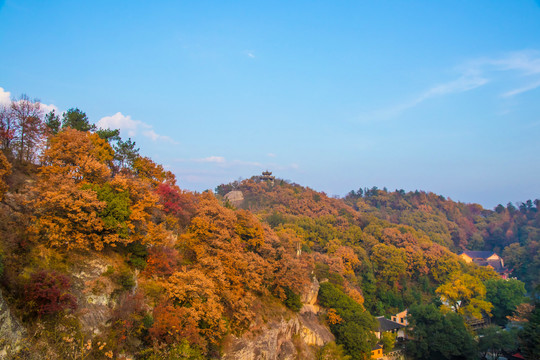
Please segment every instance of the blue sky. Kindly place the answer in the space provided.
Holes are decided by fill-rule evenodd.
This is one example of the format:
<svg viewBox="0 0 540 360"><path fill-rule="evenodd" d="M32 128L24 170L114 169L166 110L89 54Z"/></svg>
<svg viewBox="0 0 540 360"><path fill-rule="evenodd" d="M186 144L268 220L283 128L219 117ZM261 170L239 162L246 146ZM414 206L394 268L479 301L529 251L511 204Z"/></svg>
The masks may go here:
<svg viewBox="0 0 540 360"><path fill-rule="evenodd" d="M277 176L334 195L343 195L353 188L377 186L381 188L432 191L462 202L477 202L487 207L540 197L540 2L531 0L509 1L219 1L0 1L0 101L25 93L60 111L76 106L86 112L92 121L104 126L121 127L123 138L132 137L146 154L176 173L180 187L201 191L240 178L247 178L269 168Z"/></svg>

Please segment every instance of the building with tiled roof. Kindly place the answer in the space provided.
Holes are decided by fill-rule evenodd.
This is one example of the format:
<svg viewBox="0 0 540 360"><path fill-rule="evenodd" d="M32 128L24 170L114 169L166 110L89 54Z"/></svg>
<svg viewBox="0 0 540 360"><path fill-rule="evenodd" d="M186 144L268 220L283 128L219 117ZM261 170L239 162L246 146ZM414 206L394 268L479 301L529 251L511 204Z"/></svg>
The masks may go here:
<svg viewBox="0 0 540 360"><path fill-rule="evenodd" d="M504 278L507 278L508 274L508 270L504 265L503 259L495 253L491 251L464 251L460 256L465 262L469 263L473 262L480 266L487 266L491 267Z"/></svg>
<svg viewBox="0 0 540 360"><path fill-rule="evenodd" d="M396 333L398 337L405 337L404 331L405 325L398 323L398 322L387 319L382 315L376 318L378 322L378 326L377 330L375 334L378 339L381 339L383 332L389 332Z"/></svg>

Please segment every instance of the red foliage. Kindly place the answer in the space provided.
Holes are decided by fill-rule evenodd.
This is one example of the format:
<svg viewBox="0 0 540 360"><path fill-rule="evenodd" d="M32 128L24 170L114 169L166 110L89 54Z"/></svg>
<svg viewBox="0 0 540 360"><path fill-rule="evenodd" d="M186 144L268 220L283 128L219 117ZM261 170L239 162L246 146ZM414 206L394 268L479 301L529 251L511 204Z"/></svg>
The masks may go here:
<svg viewBox="0 0 540 360"><path fill-rule="evenodd" d="M187 225L189 221L196 211L195 204L195 196L189 192L180 190L178 186L167 183L160 183L157 188L157 192L160 198L160 202L163 206L165 213L170 214L178 218L181 225Z"/></svg>
<svg viewBox="0 0 540 360"><path fill-rule="evenodd" d="M149 247L148 252L147 265L144 272L148 275L166 276L170 276L176 271L178 262L178 251L173 248L166 247L162 246L154 246L150 248Z"/></svg>
<svg viewBox="0 0 540 360"><path fill-rule="evenodd" d="M73 295L69 293L71 286L69 278L64 275L51 270L41 270L32 274L29 282L25 287L24 298L31 311L36 312L39 316L44 315L53 315L65 310L75 310L77 306L76 299Z"/></svg>
<svg viewBox="0 0 540 360"><path fill-rule="evenodd" d="M132 335L132 333L137 331L137 325L139 325L145 313L144 295L140 292L135 292L134 294L128 293L123 294L120 298L117 306L112 315L112 319L113 326L117 331L118 345L122 345L127 338Z"/></svg>

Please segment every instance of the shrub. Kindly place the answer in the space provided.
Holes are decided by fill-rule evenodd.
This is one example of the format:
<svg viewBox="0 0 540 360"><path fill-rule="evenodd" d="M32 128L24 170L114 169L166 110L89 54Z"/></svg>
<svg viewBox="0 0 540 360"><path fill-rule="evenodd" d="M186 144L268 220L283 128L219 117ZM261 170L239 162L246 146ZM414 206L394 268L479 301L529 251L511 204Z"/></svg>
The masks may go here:
<svg viewBox="0 0 540 360"><path fill-rule="evenodd" d="M164 349L157 351L153 351L146 360L202 360L206 359L202 352L196 347L190 345L186 340L182 340L180 343L174 344Z"/></svg>
<svg viewBox="0 0 540 360"><path fill-rule="evenodd" d="M29 283L25 286L24 295L24 299L31 313L37 314L38 316L47 315L54 315L67 310L72 310L76 309L76 298L70 292L71 284L69 278L62 274L49 270L39 270L31 275Z"/></svg>
<svg viewBox="0 0 540 360"><path fill-rule="evenodd" d="M119 285L125 290L130 290L136 285L134 277L130 270L127 268L122 268L118 273L115 280L116 280Z"/></svg>
<svg viewBox="0 0 540 360"><path fill-rule="evenodd" d="M292 310L296 312L300 311L302 307L302 303L300 299L300 296L291 290L290 288L286 287L285 290L286 299L285 300L285 305Z"/></svg>
<svg viewBox="0 0 540 360"><path fill-rule="evenodd" d="M376 344L376 339L372 331L376 325L376 320L363 307L333 284L326 282L320 285L319 292L319 303L326 308L333 309L339 320L330 322L330 328L332 332L336 337L336 342L342 345L348 354L354 359L360 359L368 357L371 352L372 346Z"/></svg>
<svg viewBox="0 0 540 360"><path fill-rule="evenodd" d="M126 250L129 252L129 256L128 263L135 268L140 270L144 270L147 265L146 260L148 253L146 246L142 245L140 242L136 241L131 243L126 246Z"/></svg>

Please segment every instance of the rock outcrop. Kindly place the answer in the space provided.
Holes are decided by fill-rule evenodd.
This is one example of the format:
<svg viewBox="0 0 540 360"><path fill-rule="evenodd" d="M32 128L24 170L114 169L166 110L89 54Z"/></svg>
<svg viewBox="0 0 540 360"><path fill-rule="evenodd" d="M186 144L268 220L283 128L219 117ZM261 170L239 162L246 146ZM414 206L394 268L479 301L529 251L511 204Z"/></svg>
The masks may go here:
<svg viewBox="0 0 540 360"><path fill-rule="evenodd" d="M243 204L244 198L243 193L240 191L234 190L232 191L231 191L224 196L233 206L239 206Z"/></svg>
<svg viewBox="0 0 540 360"><path fill-rule="evenodd" d="M316 315L311 312L306 312L295 316L288 320L282 319L278 322L276 321L268 323L266 329L259 335L253 338L234 338L232 347L223 356L223 360L279 360L310 359L314 359L314 351L299 351L299 349L309 349L309 346L322 346L326 343L335 339L328 329L319 323Z"/></svg>
<svg viewBox="0 0 540 360"><path fill-rule="evenodd" d="M111 264L104 258L96 258L83 263L80 263L72 273L74 280L73 288L74 294L77 298L79 307L77 313L84 331L95 334L99 334L103 327L107 327L107 322L110 320L115 303L112 299L111 294L115 287L111 282L111 280L103 275Z"/></svg>
<svg viewBox="0 0 540 360"><path fill-rule="evenodd" d="M7 359L10 353L18 351L25 337L26 333L24 328L12 314L0 291L0 359Z"/></svg>
<svg viewBox="0 0 540 360"><path fill-rule="evenodd" d="M273 360L314 359L317 348L335 339L329 329L320 323L316 313L318 309L316 303L319 287L318 280L314 279L307 291L301 295L304 305L299 314L295 314L287 321L283 316L280 320L268 322L258 334L246 334L240 338L235 337L223 356L223 360Z"/></svg>

